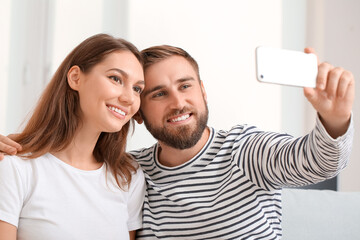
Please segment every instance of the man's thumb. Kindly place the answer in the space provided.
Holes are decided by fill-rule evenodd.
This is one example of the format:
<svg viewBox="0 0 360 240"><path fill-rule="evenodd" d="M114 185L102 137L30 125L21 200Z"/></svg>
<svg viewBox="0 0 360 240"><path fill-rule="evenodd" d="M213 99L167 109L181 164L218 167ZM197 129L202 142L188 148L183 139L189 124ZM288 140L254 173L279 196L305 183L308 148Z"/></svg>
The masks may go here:
<svg viewBox="0 0 360 240"><path fill-rule="evenodd" d="M310 103L312 103L316 100L317 96L317 93L315 89L310 87L304 87L304 89L303 89L305 97L307 98Z"/></svg>

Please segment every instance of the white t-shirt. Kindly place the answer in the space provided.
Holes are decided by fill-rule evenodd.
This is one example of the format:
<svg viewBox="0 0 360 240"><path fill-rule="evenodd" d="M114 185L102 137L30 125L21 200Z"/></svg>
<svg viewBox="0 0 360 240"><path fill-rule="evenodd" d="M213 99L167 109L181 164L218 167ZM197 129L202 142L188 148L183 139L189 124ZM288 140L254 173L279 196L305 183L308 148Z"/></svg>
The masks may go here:
<svg viewBox="0 0 360 240"><path fill-rule="evenodd" d="M25 160L15 156L6 156L4 160L0 161L0 220L10 223L18 228L17 234L19 239L35 240L92 239L128 239L129 231L138 229L142 227L142 210L145 188L144 176L141 168L134 174L128 191L121 190L117 185L113 176L105 164L99 169L91 171L80 170L69 165L49 153L35 159Z"/></svg>

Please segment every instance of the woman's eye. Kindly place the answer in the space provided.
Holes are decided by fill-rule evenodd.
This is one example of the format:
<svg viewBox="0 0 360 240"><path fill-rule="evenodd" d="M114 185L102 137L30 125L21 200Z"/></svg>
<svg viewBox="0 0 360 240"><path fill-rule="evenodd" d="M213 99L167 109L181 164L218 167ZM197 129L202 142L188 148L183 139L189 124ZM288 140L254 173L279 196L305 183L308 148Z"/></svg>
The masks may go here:
<svg viewBox="0 0 360 240"><path fill-rule="evenodd" d="M140 94L141 94L141 93L143 89L140 87L135 86L133 89L134 89L134 91Z"/></svg>
<svg viewBox="0 0 360 240"><path fill-rule="evenodd" d="M122 79L120 77L114 76L112 76L108 77L118 83L122 84Z"/></svg>

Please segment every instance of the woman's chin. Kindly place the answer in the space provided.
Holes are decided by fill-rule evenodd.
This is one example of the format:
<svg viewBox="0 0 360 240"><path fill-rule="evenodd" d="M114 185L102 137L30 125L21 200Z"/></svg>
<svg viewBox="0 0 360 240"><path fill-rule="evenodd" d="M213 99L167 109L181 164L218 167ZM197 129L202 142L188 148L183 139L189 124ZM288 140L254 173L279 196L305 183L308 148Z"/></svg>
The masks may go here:
<svg viewBox="0 0 360 240"><path fill-rule="evenodd" d="M121 131L121 130L123 126L123 125L119 126L113 126L109 127L102 132L113 133L117 132Z"/></svg>

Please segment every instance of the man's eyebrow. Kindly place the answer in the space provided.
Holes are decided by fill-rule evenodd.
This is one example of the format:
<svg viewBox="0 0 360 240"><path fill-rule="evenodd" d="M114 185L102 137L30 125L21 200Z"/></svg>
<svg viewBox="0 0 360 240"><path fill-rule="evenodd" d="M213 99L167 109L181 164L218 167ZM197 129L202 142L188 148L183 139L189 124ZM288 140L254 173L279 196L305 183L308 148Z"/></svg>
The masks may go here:
<svg viewBox="0 0 360 240"><path fill-rule="evenodd" d="M165 87L165 85L160 85L156 86L152 88L145 91L143 91L142 96L144 97L150 94L151 93L156 91Z"/></svg>
<svg viewBox="0 0 360 240"><path fill-rule="evenodd" d="M192 77L184 77L179 79L175 82L180 82L180 83L188 81L194 81L196 80Z"/></svg>
<svg viewBox="0 0 360 240"><path fill-rule="evenodd" d="M143 97L144 97L151 93L161 89L165 87L165 85L160 85L156 86L152 88L142 92ZM192 81L196 80L192 77L185 77L181 78L175 81L178 83L180 83L188 81Z"/></svg>

